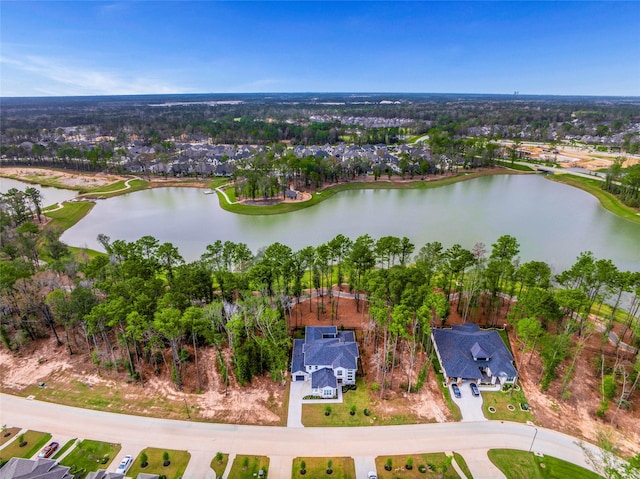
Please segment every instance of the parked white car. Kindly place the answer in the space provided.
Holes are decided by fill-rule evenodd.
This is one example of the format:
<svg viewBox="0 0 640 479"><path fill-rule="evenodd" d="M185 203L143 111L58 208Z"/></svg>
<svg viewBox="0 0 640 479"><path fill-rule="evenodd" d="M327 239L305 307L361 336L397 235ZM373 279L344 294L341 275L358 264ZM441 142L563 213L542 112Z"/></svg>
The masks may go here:
<svg viewBox="0 0 640 479"><path fill-rule="evenodd" d="M115 471L117 473L121 473L123 474L127 472L131 465L133 461L133 457L130 455L126 455L122 460L118 466Z"/></svg>

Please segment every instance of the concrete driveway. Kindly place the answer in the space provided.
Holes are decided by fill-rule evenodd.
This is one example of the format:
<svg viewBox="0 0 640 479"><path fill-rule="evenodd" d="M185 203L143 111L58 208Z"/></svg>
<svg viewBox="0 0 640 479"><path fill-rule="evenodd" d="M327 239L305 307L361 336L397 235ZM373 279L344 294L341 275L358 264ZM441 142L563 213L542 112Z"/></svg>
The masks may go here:
<svg viewBox="0 0 640 479"><path fill-rule="evenodd" d="M459 406L462 416L462 422L483 421L487 420L483 413L483 405L482 392L480 392L480 396L477 397L473 396L470 386L470 382L466 381L459 386L461 394L461 398L456 398L450 385L449 387L452 399Z"/></svg>
<svg viewBox="0 0 640 479"><path fill-rule="evenodd" d="M300 428L304 427L302 423L302 409L303 397L311 393L310 387L310 383L306 381L291 381L290 386L290 390L288 410L287 427L290 428Z"/></svg>

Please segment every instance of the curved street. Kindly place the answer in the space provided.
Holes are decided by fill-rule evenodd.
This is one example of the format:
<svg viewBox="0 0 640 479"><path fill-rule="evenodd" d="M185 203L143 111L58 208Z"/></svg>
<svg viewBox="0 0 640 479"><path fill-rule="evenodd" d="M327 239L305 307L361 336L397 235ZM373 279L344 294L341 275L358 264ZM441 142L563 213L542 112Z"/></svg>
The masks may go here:
<svg viewBox="0 0 640 479"><path fill-rule="evenodd" d="M298 456L346 456L357 457L452 451L477 456L478 451L496 448L512 448L543 453L592 469L586 461L584 448L588 448L598 458L600 453L598 448L556 431L526 424L496 421L441 423L395 426L340 428L293 428L203 423L134 416L76 408L4 394L0 396L0 424L49 432L58 435L91 439L123 444L122 455L148 446L189 451L200 463L211 460L217 451L239 454L264 455L271 457L270 478L289 478L291 473L291 460ZM195 470L202 470L202 464L190 464L184 477L202 477ZM491 477L477 474L473 468L474 478Z"/></svg>

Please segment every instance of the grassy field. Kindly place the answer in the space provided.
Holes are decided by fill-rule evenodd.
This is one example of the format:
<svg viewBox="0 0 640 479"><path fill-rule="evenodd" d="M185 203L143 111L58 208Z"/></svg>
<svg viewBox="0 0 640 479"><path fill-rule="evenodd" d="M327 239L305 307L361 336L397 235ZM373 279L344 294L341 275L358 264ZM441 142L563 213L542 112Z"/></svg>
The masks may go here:
<svg viewBox="0 0 640 479"><path fill-rule="evenodd" d="M129 188L126 188L126 180L122 180L111 184L93 188L87 191L86 194L91 195L98 195L102 197L111 197L145 189L149 186L149 182L143 180L135 179L129 182Z"/></svg>
<svg viewBox="0 0 640 479"><path fill-rule="evenodd" d="M222 186L230 182L230 178L228 177L220 177L212 180L211 180L209 184L209 188L213 190L214 189L218 187Z"/></svg>
<svg viewBox="0 0 640 479"><path fill-rule="evenodd" d="M343 394L343 403L330 404L331 412L329 416L325 415L325 404L303 404L302 410L303 424L308 427L347 426L370 426L412 424L420 422L415 415L395 415L387 417L381 416L376 410L376 401L372 398L373 392L358 378L356 390L350 390ZM350 415L351 406L355 406L355 415ZM369 410L369 417L363 413L365 409Z"/></svg>
<svg viewBox="0 0 640 479"><path fill-rule="evenodd" d="M2 445L11 440L15 437L15 436L20 430L20 428L16 427L9 427L11 428L7 428L3 429L2 433L0 436L0 445Z"/></svg>
<svg viewBox="0 0 640 479"><path fill-rule="evenodd" d="M331 458L323 457L298 457L293 460L291 479L299 479L303 478L316 479L324 477L334 479L356 479L354 459L350 457L337 457ZM300 473L302 460L305 462L305 469L306 473L304 475ZM331 466L332 474L328 476L327 472L329 459L332 461Z"/></svg>
<svg viewBox="0 0 640 479"><path fill-rule="evenodd" d="M146 448L135 458L133 463L127 474L128 477L136 477L141 472L151 474L165 475L167 479L176 479L182 477L191 457L189 452L185 451L157 449L158 448ZM142 452L146 452L148 465L143 470L140 458ZM163 466L163 453L168 451L170 464L167 466Z"/></svg>
<svg viewBox="0 0 640 479"><path fill-rule="evenodd" d="M506 392L482 392L483 404L483 410L485 417L491 420L504 420L524 423L535 419L531 411L521 411L520 406L521 403L528 403L524 394L520 389L520 391ZM495 407L496 413L489 412L488 407ZM508 409L510 404L513 408L513 410Z"/></svg>
<svg viewBox="0 0 640 479"><path fill-rule="evenodd" d="M121 448L120 444L115 444L103 442L87 440L82 440L60 463L65 466L72 466L71 472L78 471L75 478L84 478L88 472L96 471L99 469L108 469L110 465L114 460Z"/></svg>
<svg viewBox="0 0 640 479"><path fill-rule="evenodd" d="M495 449L488 452L489 459L503 472L508 479L597 479L602 477L588 470L567 462L549 456L539 457L531 453L516 450L504 449Z"/></svg>
<svg viewBox="0 0 640 479"><path fill-rule="evenodd" d="M54 228L61 231L65 231L73 226L88 214L94 206L94 203L89 201L80 201L76 202L65 202L63 208L55 211L44 212L44 214L53 220L47 224L47 228Z"/></svg>
<svg viewBox="0 0 640 479"><path fill-rule="evenodd" d="M22 458L30 458L36 454L38 450L44 447L52 437L51 434L29 430L24 433L24 441L27 443L21 448L17 437L14 435L11 436L17 438L9 444L0 451L0 462L4 463L7 460L13 457Z"/></svg>
<svg viewBox="0 0 640 479"><path fill-rule="evenodd" d="M623 204L613 195L603 190L601 181L565 174L557 174L548 177L552 180L560 182L586 191L597 197L604 208L625 219L638 223L640 223L640 213L632 208L628 207Z"/></svg>
<svg viewBox="0 0 640 479"><path fill-rule="evenodd" d="M519 171L530 172L536 171L533 169L535 168L528 167L528 166L515 163L513 163L510 161L505 161L497 160L496 163L503 167Z"/></svg>
<svg viewBox="0 0 640 479"><path fill-rule="evenodd" d="M226 479L252 479L257 476L259 470L262 469L266 471L268 476L269 458L265 456L259 456L237 455L234 461L229 475Z"/></svg>
<svg viewBox="0 0 640 479"><path fill-rule="evenodd" d="M215 456L212 460L210 466L215 472L217 477L222 477L227 465L229 457L229 454L222 454L221 452L222 458L219 462Z"/></svg>
<svg viewBox="0 0 640 479"><path fill-rule="evenodd" d="M466 173L460 173L456 175L425 181L418 180L402 182L381 180L374 182L356 182L333 185L313 194L310 200L299 203L284 203L267 206L256 206L240 204L229 204L222 195L218 194L220 205L223 209L235 213L249 215L269 215L286 213L314 206L340 192L344 191L370 189L430 189L472 179L483 176L502 174L512 174L514 173L503 169L495 169Z"/></svg>
<svg viewBox="0 0 640 479"><path fill-rule="evenodd" d="M173 419L188 419L184 401L172 401L161 395L157 395L146 399L139 398L133 401L124 397L117 388L112 388L104 384L89 385L77 380L67 381L63 378L59 380L52 378L47 381L47 388L42 389L35 384L19 392L21 396L34 395L37 399L70 406L105 411L155 417L161 417ZM191 406L189 412L192 420L199 420L199 408Z"/></svg>
<svg viewBox="0 0 640 479"><path fill-rule="evenodd" d="M443 453L431 453L429 454L420 454L393 456L378 456L375 461L379 479L419 479L423 478L428 479L456 479L461 478L450 463L450 459ZM389 459L391 459L391 471L385 470L385 465L389 463ZM410 457L412 461L412 469L407 469L407 464Z"/></svg>

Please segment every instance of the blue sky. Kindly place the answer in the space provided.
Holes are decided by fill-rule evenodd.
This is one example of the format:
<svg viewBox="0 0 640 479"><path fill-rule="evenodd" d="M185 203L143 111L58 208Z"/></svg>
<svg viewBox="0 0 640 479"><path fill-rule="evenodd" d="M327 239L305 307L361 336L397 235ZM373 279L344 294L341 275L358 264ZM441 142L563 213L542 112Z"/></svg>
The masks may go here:
<svg viewBox="0 0 640 479"><path fill-rule="evenodd" d="M181 2L1 1L0 6L0 96L96 95L158 93L307 92L429 92L584 95L640 95L640 1L441 2Z"/></svg>

